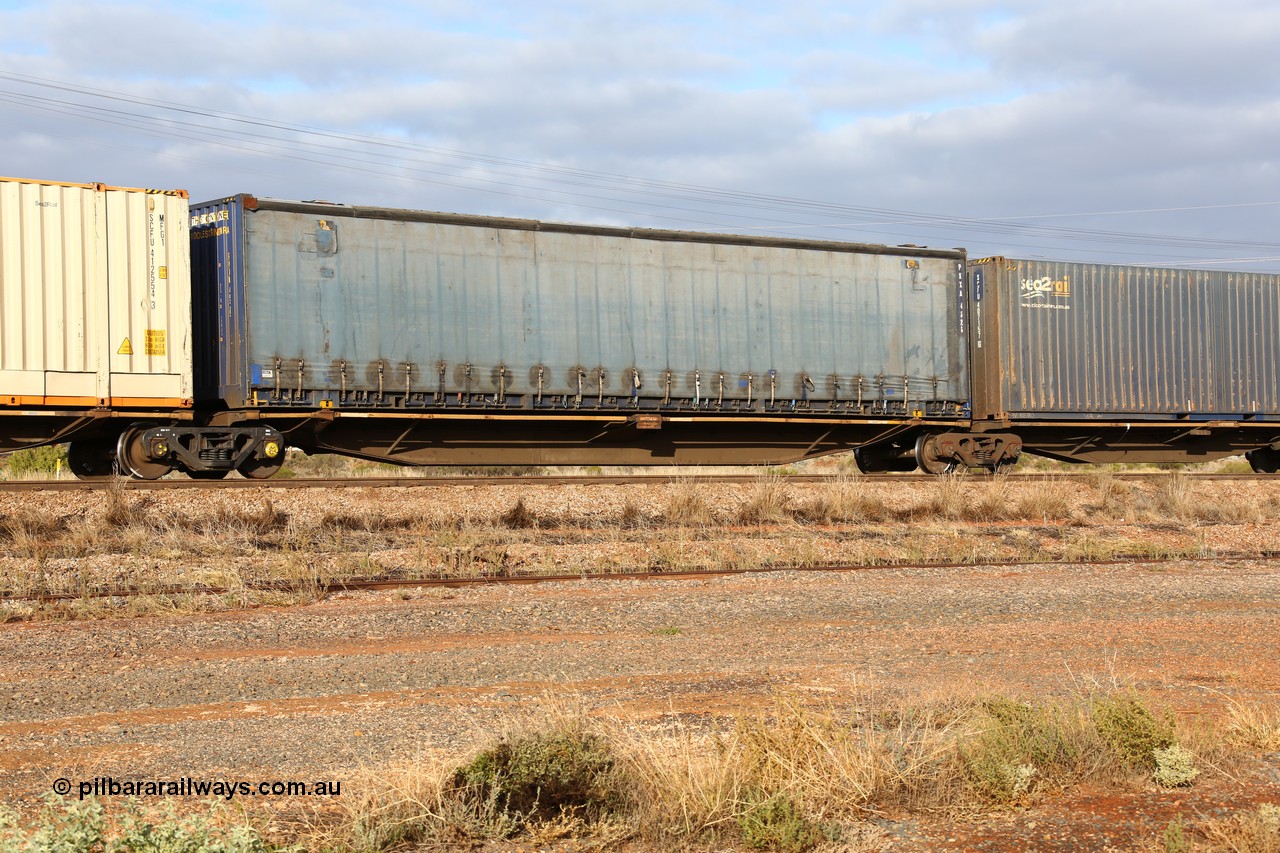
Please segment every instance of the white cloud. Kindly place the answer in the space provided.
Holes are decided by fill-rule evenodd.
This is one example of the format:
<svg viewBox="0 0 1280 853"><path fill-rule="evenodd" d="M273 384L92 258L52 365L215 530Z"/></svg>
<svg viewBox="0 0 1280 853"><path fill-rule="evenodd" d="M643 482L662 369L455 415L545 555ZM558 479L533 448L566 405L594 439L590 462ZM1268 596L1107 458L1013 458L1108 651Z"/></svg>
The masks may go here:
<svg viewBox="0 0 1280 853"><path fill-rule="evenodd" d="M949 0L778 4L664 0L650 4L405 2L322 5L292 0L212 6L154 2L110 5L56 1L0 9L0 70L192 106L201 114L188 115L0 79L0 137L10 174L189 187L197 198L236 192L561 218L723 228L798 228L798 233L1076 256L1125 246L913 222L852 208L910 210L942 216L1011 216L1278 201L1273 143L1280 125L1275 92L1280 9L1262 0L1144 2ZM827 203L834 209L693 195L581 175L575 176L431 152L296 135L203 115L219 112L546 165ZM1045 222L1070 227L1271 241L1280 210L1275 206ZM87 120L89 106L120 111ZM199 126L159 125L161 117Z"/></svg>

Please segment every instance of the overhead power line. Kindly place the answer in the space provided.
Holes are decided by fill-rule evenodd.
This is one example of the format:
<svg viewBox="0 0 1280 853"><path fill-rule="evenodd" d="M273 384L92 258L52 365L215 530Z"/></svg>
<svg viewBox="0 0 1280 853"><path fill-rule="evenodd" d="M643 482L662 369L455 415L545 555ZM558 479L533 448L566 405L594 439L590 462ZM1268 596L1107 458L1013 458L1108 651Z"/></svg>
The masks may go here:
<svg viewBox="0 0 1280 853"><path fill-rule="evenodd" d="M523 199L555 200L582 208L630 216L647 216L707 227L733 227L776 232L821 229L856 229L863 232L901 234L904 227L923 237L964 242L973 237L1039 249L1031 241L1099 245L1151 250L1249 251L1256 255L1280 251L1280 243L1068 227L1040 223L1047 219L1125 215L1280 205L1272 201L1125 210L991 217L961 217L752 192L618 174L427 145L406 140L337 131L204 108L0 70L0 79L15 85L0 89L0 103L122 128L156 137L212 145L230 150L347 170Z"/></svg>

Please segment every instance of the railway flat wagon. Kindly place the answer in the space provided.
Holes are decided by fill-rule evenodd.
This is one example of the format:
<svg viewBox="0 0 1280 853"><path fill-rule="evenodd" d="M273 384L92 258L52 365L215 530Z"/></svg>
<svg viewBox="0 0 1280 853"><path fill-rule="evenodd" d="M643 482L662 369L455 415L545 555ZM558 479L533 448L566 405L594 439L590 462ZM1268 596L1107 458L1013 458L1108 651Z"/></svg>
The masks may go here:
<svg viewBox="0 0 1280 853"><path fill-rule="evenodd" d="M108 473L119 450L122 460L146 455L134 423L190 421L193 407L187 195L183 192L0 178L0 451L70 439L72 468L82 473Z"/></svg>
<svg viewBox="0 0 1280 853"><path fill-rule="evenodd" d="M211 424L270 423L296 447L406 464L739 464L785 462L868 444L890 449L872 462L893 463L919 432L944 433L967 425L969 413L963 251L601 227L266 199L242 195L192 207L192 242L197 398L216 402Z"/></svg>
<svg viewBox="0 0 1280 853"><path fill-rule="evenodd" d="M1063 460L1080 462L1203 461L1246 451L1257 470L1275 471L1280 458L1280 275L1026 260L995 257L971 261L969 272L974 427L1016 432L1028 451Z"/></svg>

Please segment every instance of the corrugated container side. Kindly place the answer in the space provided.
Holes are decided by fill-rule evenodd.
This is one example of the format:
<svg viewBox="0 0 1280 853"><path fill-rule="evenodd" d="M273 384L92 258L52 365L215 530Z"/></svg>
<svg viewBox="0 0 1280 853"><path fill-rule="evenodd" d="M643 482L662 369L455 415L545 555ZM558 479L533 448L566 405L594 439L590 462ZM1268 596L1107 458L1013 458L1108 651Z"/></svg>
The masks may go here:
<svg viewBox="0 0 1280 853"><path fill-rule="evenodd" d="M110 395L105 370L107 337L99 319L105 316L107 308L105 252L101 248L100 231L104 217L103 198L94 187L0 179L0 394L5 398L17 397L20 404L42 404L47 396L68 398L65 402L93 405Z"/></svg>
<svg viewBox="0 0 1280 853"><path fill-rule="evenodd" d="M111 298L109 309L112 397L122 405L135 401L148 405L167 399L173 405L189 405L192 394L192 368L190 246L188 230L188 204L185 194L109 189L104 190L106 204L108 273Z"/></svg>
<svg viewBox="0 0 1280 853"><path fill-rule="evenodd" d="M756 245L745 239L683 238L667 232L644 232L257 200L246 210L241 198L194 208L196 220L228 207L229 234L212 238L219 250L207 253L196 230L197 302L210 311L209 280L229 295L218 304L225 335L237 336L244 363L229 355L219 364L223 396L235 405L237 382L250 400L333 402L342 391L409 391L415 394L557 395L594 402L605 396L677 397L732 401L863 400L968 400L959 293L963 255L905 249L874 252L780 241ZM234 300L234 277L243 269L244 315ZM297 391L320 389L320 399Z"/></svg>
<svg viewBox="0 0 1280 853"><path fill-rule="evenodd" d="M190 399L189 268L185 194L0 178L0 399L7 405L182 405Z"/></svg>
<svg viewBox="0 0 1280 853"><path fill-rule="evenodd" d="M243 352L246 331L244 305L243 254L244 242L242 209L239 199L228 199L192 207L189 220L191 241L193 338L195 343L194 380L196 399L203 403L221 400L232 406L244 405L245 399Z"/></svg>
<svg viewBox="0 0 1280 853"><path fill-rule="evenodd" d="M983 318L981 335L975 335L975 415L1106 417L1112 415L1143 417L1182 416L1197 418L1280 415L1280 388L1275 367L1280 361L1280 275L1021 260L994 258L972 263L970 281L975 313Z"/></svg>

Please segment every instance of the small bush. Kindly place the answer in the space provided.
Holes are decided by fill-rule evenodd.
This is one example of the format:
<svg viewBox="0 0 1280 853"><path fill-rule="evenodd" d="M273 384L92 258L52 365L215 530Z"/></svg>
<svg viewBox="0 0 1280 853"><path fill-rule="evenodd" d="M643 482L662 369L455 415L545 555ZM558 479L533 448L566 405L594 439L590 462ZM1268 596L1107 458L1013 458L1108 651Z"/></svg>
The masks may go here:
<svg viewBox="0 0 1280 853"><path fill-rule="evenodd" d="M976 738L960 746L960 754L970 787L980 800L997 805L1005 805L1029 801L1038 790L1047 785L1063 788L1080 772L1087 739L1079 718L1058 707L1037 705L1002 698L985 701L981 706L985 720Z"/></svg>
<svg viewBox="0 0 1280 853"><path fill-rule="evenodd" d="M75 801L49 796L31 826L21 828L18 815L10 810L0 810L0 849L9 853L42 853L47 850L65 853L187 853L267 853L278 848L267 844L253 827L243 824L227 825L221 807L215 804L206 812L179 816L171 800L160 813L147 813L137 803L129 803L109 821L102 805L94 799Z"/></svg>
<svg viewBox="0 0 1280 853"><path fill-rule="evenodd" d="M1158 786L1170 788L1190 786L1200 772L1194 765L1194 757L1191 752L1175 744L1166 748L1154 750L1155 769L1154 780Z"/></svg>
<svg viewBox="0 0 1280 853"><path fill-rule="evenodd" d="M1172 718L1168 715L1158 716L1137 696L1129 693L1104 697L1095 697L1091 703L1095 727L1103 741L1113 753L1131 767L1152 771L1156 769L1156 750L1167 749L1175 744L1176 736Z"/></svg>
<svg viewBox="0 0 1280 853"><path fill-rule="evenodd" d="M68 459L66 447L61 444L16 451L7 458L5 468L8 478L15 479L42 477L53 477L61 470L68 470Z"/></svg>
<svg viewBox="0 0 1280 853"><path fill-rule="evenodd" d="M533 823L576 816L589 820L599 820L617 811L625 800L614 771L615 759L607 742L599 735L570 731L531 734L503 741L479 754L453 774L449 792L498 837L510 837Z"/></svg>
<svg viewBox="0 0 1280 853"><path fill-rule="evenodd" d="M1179 816L1169 823L1164 830L1162 841L1164 853L1186 853L1190 848L1185 832L1185 825L1183 819Z"/></svg>
<svg viewBox="0 0 1280 853"><path fill-rule="evenodd" d="M784 794L776 794L767 798L757 794L755 803L749 806L737 819L745 844L753 849L780 851L784 853L803 853L817 845L824 837L819 826L806 819L792 798Z"/></svg>

